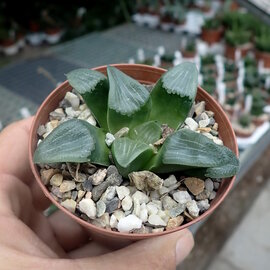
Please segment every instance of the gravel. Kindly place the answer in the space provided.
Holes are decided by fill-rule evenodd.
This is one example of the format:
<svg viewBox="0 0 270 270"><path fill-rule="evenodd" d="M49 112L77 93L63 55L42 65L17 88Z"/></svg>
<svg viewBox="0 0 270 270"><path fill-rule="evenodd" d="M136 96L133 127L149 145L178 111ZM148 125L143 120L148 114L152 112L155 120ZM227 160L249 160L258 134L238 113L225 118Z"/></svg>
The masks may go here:
<svg viewBox="0 0 270 270"><path fill-rule="evenodd" d="M115 166L111 165L107 168L89 163L78 164L64 163L63 164L43 165L40 169L41 179L55 200L68 210L84 220L96 226L109 230L130 233L156 233L176 228L192 220L209 209L211 205L211 201L215 198L221 183L221 179L203 179L192 177L186 177L178 173L161 176L149 171L130 172L128 179L123 179ZM49 135L51 131L64 121L74 118L82 119L96 126L96 122L91 112L76 93L68 92L58 108L50 113L49 122L38 127L39 142ZM191 129L204 135L218 144L223 144L218 135L218 125L215 121L213 112L205 111L205 101L195 104L182 127ZM115 134L106 133L106 145L111 145L114 139L127 135L128 128L123 128ZM162 125L162 138L157 145L163 144L165 138L175 131L166 125Z"/></svg>

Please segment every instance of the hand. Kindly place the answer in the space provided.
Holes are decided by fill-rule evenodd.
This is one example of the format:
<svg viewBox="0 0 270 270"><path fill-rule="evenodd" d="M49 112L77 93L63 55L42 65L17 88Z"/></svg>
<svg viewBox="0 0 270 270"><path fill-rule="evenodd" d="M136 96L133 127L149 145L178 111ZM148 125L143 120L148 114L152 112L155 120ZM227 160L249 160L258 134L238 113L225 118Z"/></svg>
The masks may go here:
<svg viewBox="0 0 270 270"><path fill-rule="evenodd" d="M88 232L59 210L49 217L43 216L43 210L49 206L50 202L44 195L34 179L28 161L28 143L30 127L32 122L32 118L12 124L0 133L0 269L48 269L52 270L57 269L74 270L89 269L130 269L174 269L189 253L193 246L193 238L189 230L184 230L164 236L139 241L123 248L114 251L105 246L90 240Z"/></svg>

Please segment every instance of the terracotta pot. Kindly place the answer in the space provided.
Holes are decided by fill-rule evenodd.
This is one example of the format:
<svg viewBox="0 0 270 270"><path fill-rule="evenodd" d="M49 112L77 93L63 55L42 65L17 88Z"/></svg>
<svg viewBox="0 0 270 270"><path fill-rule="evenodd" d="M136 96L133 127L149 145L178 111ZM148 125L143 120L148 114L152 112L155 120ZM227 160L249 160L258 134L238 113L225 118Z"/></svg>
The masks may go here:
<svg viewBox="0 0 270 270"><path fill-rule="evenodd" d="M174 232L186 228L210 215L225 198L232 186L235 179L234 176L223 181L217 193L216 197L212 202L210 208L204 213L190 222L172 230L151 234L132 234L116 232L97 227L77 217L71 213L62 206L52 197L40 178L39 170L33 162L33 154L36 148L37 142L37 130L40 125L46 123L50 112L57 108L59 103L64 97L67 91L70 91L72 88L66 80L52 92L41 105L34 119L30 134L29 149L29 157L32 171L40 187L48 198L60 209L74 220L89 230L92 235L92 237L99 238L100 241L104 240L108 243L116 241L132 240L133 241L157 236ZM217 102L199 86L198 89L196 100L200 101L203 100L206 102L206 110L212 110L215 114L215 118L219 125L220 129L219 134L225 145L231 149L238 157L238 149L236 139L230 122L225 113ZM166 70L159 68L150 66L135 64L117 64L112 66L114 66L130 76L144 84L154 84ZM106 74L106 66L102 66L94 69Z"/></svg>
<svg viewBox="0 0 270 270"><path fill-rule="evenodd" d="M217 43L218 42L222 39L223 33L223 28L221 27L217 29L208 29L202 28L201 39L209 44Z"/></svg>
<svg viewBox="0 0 270 270"><path fill-rule="evenodd" d="M196 56L196 52L194 51L184 51L183 49L182 54L184 58L194 58Z"/></svg>
<svg viewBox="0 0 270 270"><path fill-rule="evenodd" d="M45 31L46 34L48 35L52 35L59 34L61 31L61 29L57 27L53 28L47 28Z"/></svg>
<svg viewBox="0 0 270 270"><path fill-rule="evenodd" d="M270 68L270 52L268 52L256 51L256 56L257 60L262 60L264 64L265 69L266 68Z"/></svg>
<svg viewBox="0 0 270 270"><path fill-rule="evenodd" d="M241 52L241 57L245 57L249 51L253 48L253 44L252 43L248 43L237 47L233 47L227 44L226 45L225 52L225 56L230 59L235 60L235 53L236 49L239 49Z"/></svg>

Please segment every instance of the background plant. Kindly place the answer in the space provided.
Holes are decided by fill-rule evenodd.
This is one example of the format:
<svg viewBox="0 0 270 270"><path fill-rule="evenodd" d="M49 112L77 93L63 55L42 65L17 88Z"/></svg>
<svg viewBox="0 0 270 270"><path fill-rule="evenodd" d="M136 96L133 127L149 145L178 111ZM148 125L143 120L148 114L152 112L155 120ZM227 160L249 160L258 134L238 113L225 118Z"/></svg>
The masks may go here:
<svg viewBox="0 0 270 270"><path fill-rule="evenodd" d="M109 155L110 151L119 172L126 178L131 171L148 170L159 173L166 173L184 170L186 174L194 174L212 178L229 177L236 174L239 164L235 154L227 147L218 145L201 134L181 127L191 108L196 96L198 81L198 74L195 64L186 62L173 68L164 74L155 85L151 93L141 84L114 67L107 67L107 77L96 71L85 69L77 69L67 74L68 81L71 85L82 97L93 113L100 127L94 127L85 121L75 119L64 122L55 129L39 144L34 156L34 163L77 162L89 162L105 166L110 164ZM116 137L109 149L105 143L105 134L109 132L115 134L123 128L129 131L124 137ZM162 135L162 124L168 125L174 132L166 138L162 146L154 146L156 142L160 140Z"/></svg>

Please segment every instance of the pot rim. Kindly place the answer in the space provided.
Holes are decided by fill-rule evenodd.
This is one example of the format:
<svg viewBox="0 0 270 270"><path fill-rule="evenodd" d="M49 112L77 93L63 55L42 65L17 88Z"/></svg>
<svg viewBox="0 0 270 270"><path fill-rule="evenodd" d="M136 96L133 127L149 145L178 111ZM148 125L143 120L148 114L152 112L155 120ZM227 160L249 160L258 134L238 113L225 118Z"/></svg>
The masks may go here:
<svg viewBox="0 0 270 270"><path fill-rule="evenodd" d="M126 233L113 231L98 227L76 216L65 208L51 196L49 191L43 183L39 174L39 171L33 161L33 156L32 147L34 150L37 146L33 146L34 139L36 135L38 120L39 120L38 116L41 115L44 107L48 102L50 100L54 97L56 93L60 91L62 87L67 87L69 84L67 80L60 85L50 93L40 106L34 118L31 128L28 148L29 152L29 160L31 168L36 180L41 188L46 197L61 210L69 216L74 220L84 227L89 229L93 233L97 232L98 233L105 236L111 236L115 238L119 238L133 240L137 240L152 237L159 236L171 233L184 229L202 220L207 216L211 214L221 203L225 198L232 187L235 180L236 176L231 177L227 179L228 182L230 178L230 183L224 193L219 196L214 205L210 206L210 208L198 217L187 223L170 230L162 231L164 232L154 233L141 234L135 233ZM128 64L122 63L120 64L112 64L111 66L117 67L121 69L121 67L126 70L130 69L134 71L142 71L142 70L150 72L160 76L167 71L161 68L140 64ZM238 158L239 154L235 134L233 130L229 120L227 116L219 104L204 90L198 85L198 91L203 92L207 99L214 103L217 108L217 111L219 111L224 119L229 125L229 131L233 138L233 149L232 150ZM106 68L107 65L98 67L92 69L94 70L98 70Z"/></svg>

